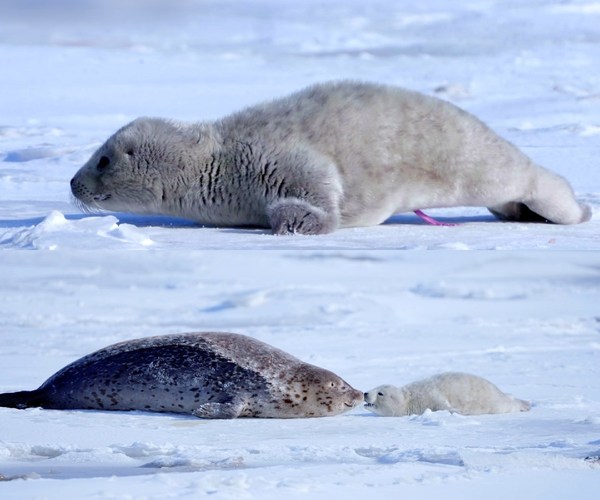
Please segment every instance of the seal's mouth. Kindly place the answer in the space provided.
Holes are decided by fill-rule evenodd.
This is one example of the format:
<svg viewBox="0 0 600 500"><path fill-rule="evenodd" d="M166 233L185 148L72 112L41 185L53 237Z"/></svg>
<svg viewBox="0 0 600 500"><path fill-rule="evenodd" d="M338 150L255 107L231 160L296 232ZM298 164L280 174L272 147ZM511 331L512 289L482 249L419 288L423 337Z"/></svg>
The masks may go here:
<svg viewBox="0 0 600 500"><path fill-rule="evenodd" d="M343 404L348 408L354 408L360 406L363 402L363 395L361 394L349 401L345 401Z"/></svg>
<svg viewBox="0 0 600 500"><path fill-rule="evenodd" d="M110 194L98 194L100 195L95 195L92 197L93 201L98 202L102 202L110 199L113 196Z"/></svg>
<svg viewBox="0 0 600 500"><path fill-rule="evenodd" d="M95 187L90 187L76 175L71 181L71 196L72 200L76 206L85 213L94 213L102 210L100 204L112 199L112 193L97 193Z"/></svg>

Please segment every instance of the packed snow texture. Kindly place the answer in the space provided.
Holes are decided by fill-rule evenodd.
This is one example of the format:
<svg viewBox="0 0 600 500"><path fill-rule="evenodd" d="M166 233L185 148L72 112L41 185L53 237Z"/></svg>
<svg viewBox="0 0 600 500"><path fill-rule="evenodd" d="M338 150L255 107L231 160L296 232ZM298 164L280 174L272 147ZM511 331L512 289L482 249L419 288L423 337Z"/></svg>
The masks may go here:
<svg viewBox="0 0 600 500"><path fill-rule="evenodd" d="M600 4L592 1L357 1L230 1L4 0L0 10L0 392L33 389L65 364L111 343L144 336L190 331L230 331L250 335L334 372L363 392L383 383L400 385L444 370L467 371L488 378L502 390L534 403L530 412L469 417L439 411L403 418L380 418L361 408L337 417L317 419L207 421L191 417L142 413L0 409L0 497L5 498L307 498L362 496L477 499L590 497L597 493L600 470L600 180ZM314 82L342 78L361 79L404 86L452 101L476 115L542 165L566 177L595 214L589 223L573 226L499 223L482 207L427 211L441 220L460 223L452 227L430 227L413 214L399 214L380 226L342 230L322 237L273 237L267 230L202 227L188 220L119 214L82 215L70 201L68 180L112 132L139 115L186 120L212 120L251 104L281 96Z"/></svg>
<svg viewBox="0 0 600 500"><path fill-rule="evenodd" d="M361 408L340 416L320 419L203 421L194 417L123 412L1 409L0 473L11 481L0 483L8 498L29 498L38 494L64 498L66 492L123 498L137 492L140 498L190 497L215 492L224 497L345 496L356 491L391 495L410 490L422 498L441 492L452 498L500 498L517 488L547 499L570 488L587 495L597 482L600 447L600 258L592 252L334 252L320 251L256 252L224 251L182 252L149 248L140 253L100 249L94 252L4 252L0 268L3 280L0 316L2 320L1 391L35 388L56 370L85 354L114 342L150 335L190 331L232 331L250 335L336 373L363 392L383 383L399 385L442 371L465 371L487 377L504 391L533 403L531 412L467 417L442 411L404 418L381 418ZM511 488L497 488L506 481Z"/></svg>

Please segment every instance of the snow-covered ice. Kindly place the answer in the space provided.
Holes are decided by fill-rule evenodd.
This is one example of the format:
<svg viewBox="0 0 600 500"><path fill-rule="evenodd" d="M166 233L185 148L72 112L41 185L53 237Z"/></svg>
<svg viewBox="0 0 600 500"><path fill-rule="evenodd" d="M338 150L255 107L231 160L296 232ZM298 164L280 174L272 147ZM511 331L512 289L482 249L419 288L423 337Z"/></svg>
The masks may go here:
<svg viewBox="0 0 600 500"><path fill-rule="evenodd" d="M83 355L114 342L148 335L220 329L250 335L333 371L363 391L383 383L402 384L444 370L469 371L488 378L505 391L534 403L530 413L468 417L442 412L400 418L380 418L362 409L337 417L320 419L207 421L175 415L0 409L0 498L194 498L210 495L220 498L334 498L361 495L461 498L559 498L594 495L600 479L600 292L600 4L592 1L444 1L226 1L4 0L0 10L0 392L35 388L56 370ZM287 94L315 81L352 77L400 85L445 98L474 113L540 163L568 178L581 200L591 205L595 215L590 223L568 227L499 223L483 207L429 211L442 220L461 223L453 227L429 227L413 214L399 214L379 227L348 229L320 237L275 237L262 230L204 227L183 220L119 214L82 215L69 199L69 180L99 144L122 125L141 114L187 120L213 119L255 102Z"/></svg>
<svg viewBox="0 0 600 500"><path fill-rule="evenodd" d="M0 473L9 478L29 478L0 484L10 498L30 498L41 492L52 497L70 491L92 496L162 498L169 495L193 497L214 492L224 496L345 496L352 491L389 493L411 491L422 497L442 491L451 497L471 498L488 485L498 497L536 480L536 497L545 497L572 487L587 493L597 480L600 449L600 258L591 252L367 252L275 251L271 252L209 251L182 252L147 247L143 251L43 252L7 251L3 253L1 311L3 339L0 388L6 391L37 387L50 374L80 356L114 342L146 335L198 330L242 332L277 346L305 360L333 370L362 391L383 383L401 384L444 370L469 371L489 378L505 391L534 402L528 413L471 417L439 412L404 418L379 418L361 408L337 417L319 419L206 421L183 416L77 411L1 409ZM498 491L501 481L512 485Z"/></svg>

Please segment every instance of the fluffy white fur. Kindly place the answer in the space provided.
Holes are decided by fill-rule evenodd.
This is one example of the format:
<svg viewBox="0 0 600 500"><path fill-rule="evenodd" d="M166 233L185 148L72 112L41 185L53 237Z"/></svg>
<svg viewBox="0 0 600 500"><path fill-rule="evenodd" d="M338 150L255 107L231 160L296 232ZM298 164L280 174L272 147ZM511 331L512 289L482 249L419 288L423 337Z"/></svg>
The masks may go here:
<svg viewBox="0 0 600 500"><path fill-rule="evenodd" d="M209 224L232 226L252 225L270 227L275 234L323 234L341 227L376 225L397 213L436 207L485 206L502 219L573 224L590 219L590 209L578 203L567 181L538 165L476 118L448 102L396 87L348 81L315 85L284 98L251 107L212 123L183 124L161 119L141 118L122 128L107 140L71 180L72 193L83 208L178 216Z"/></svg>
<svg viewBox="0 0 600 500"><path fill-rule="evenodd" d="M364 393L365 408L383 416L402 416L416 414L421 414L428 409L432 411L445 410L467 415L489 414L528 411L530 407L530 403L513 397L504 393L489 381L481 377L464 373L447 372L400 387L389 385L383 385Z"/></svg>

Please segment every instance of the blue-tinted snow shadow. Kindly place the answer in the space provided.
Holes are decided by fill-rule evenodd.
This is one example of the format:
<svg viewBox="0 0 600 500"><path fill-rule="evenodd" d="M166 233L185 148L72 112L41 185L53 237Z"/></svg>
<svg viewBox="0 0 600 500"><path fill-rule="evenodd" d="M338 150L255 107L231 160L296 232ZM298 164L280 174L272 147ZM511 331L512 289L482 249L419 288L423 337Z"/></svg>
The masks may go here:
<svg viewBox="0 0 600 500"><path fill-rule="evenodd" d="M120 223L128 224L142 228L147 227L180 228L218 228L208 224L201 224L191 220L168 216L154 215L142 215L106 212L97 214L64 214L67 220L76 221L91 217L99 217L109 215L115 216ZM443 223L456 224L475 222L492 222L498 220L491 214L489 215L459 216L455 217L441 216L435 216L436 220ZM0 219L0 228L9 229L39 225L46 218L44 216L21 219ZM421 225L426 226L430 224L413 214L399 214L391 217L381 224L386 225ZM255 234L272 234L269 229L253 226L246 226L242 227L219 227L222 232L234 234L246 234L250 231Z"/></svg>
<svg viewBox="0 0 600 500"><path fill-rule="evenodd" d="M149 227L155 227L185 229L185 228L194 229L201 229L206 228L217 229L222 232L244 234L251 230L256 233L272 234L270 230L255 226L231 227L225 227L202 223L187 219L169 216L155 215L138 215L134 214L106 212L99 215L113 215L118 219L119 223L132 225L140 228ZM67 219L72 219L94 216L93 214L84 214L80 215L66 216Z"/></svg>
<svg viewBox="0 0 600 500"><path fill-rule="evenodd" d="M118 219L119 223L123 223L133 225L137 227L159 227L182 228L193 228L208 227L210 226L200 224L194 221L186 219L168 216L154 215L140 215L120 213L110 213Z"/></svg>
<svg viewBox="0 0 600 500"><path fill-rule="evenodd" d="M449 224L458 224L474 222L493 222L499 220L491 214L488 215L456 216L439 216L435 215L434 219L442 223ZM390 225L394 224L403 225L430 225L415 214L409 213L398 214L391 217L382 223L384 225Z"/></svg>
<svg viewBox="0 0 600 500"><path fill-rule="evenodd" d="M200 312L209 313L216 313L236 308L237 306L231 301L225 301L218 304L201 309L200 308Z"/></svg>
<svg viewBox="0 0 600 500"><path fill-rule="evenodd" d="M499 222L497 218L491 214L487 215L457 216L434 216L435 220L445 224L453 224L460 225L466 223L493 222ZM414 226L416 225L427 226L431 225L414 214L399 214L391 217L384 221L381 225L401 225ZM272 234L269 229L253 227L230 228L221 228L222 232L230 233L234 234L239 233L247 233L250 229L256 234Z"/></svg>
<svg viewBox="0 0 600 500"><path fill-rule="evenodd" d="M133 225L137 227L161 227L184 228L193 228L208 227L189 220L165 216L147 216L130 214L112 213L107 212L99 214L66 214L64 215L67 220L74 221L80 220L92 217L101 217L111 215L117 218L119 223L123 223ZM0 228L8 229L13 228L33 226L40 224L46 217L45 216L22 219L0 219Z"/></svg>

